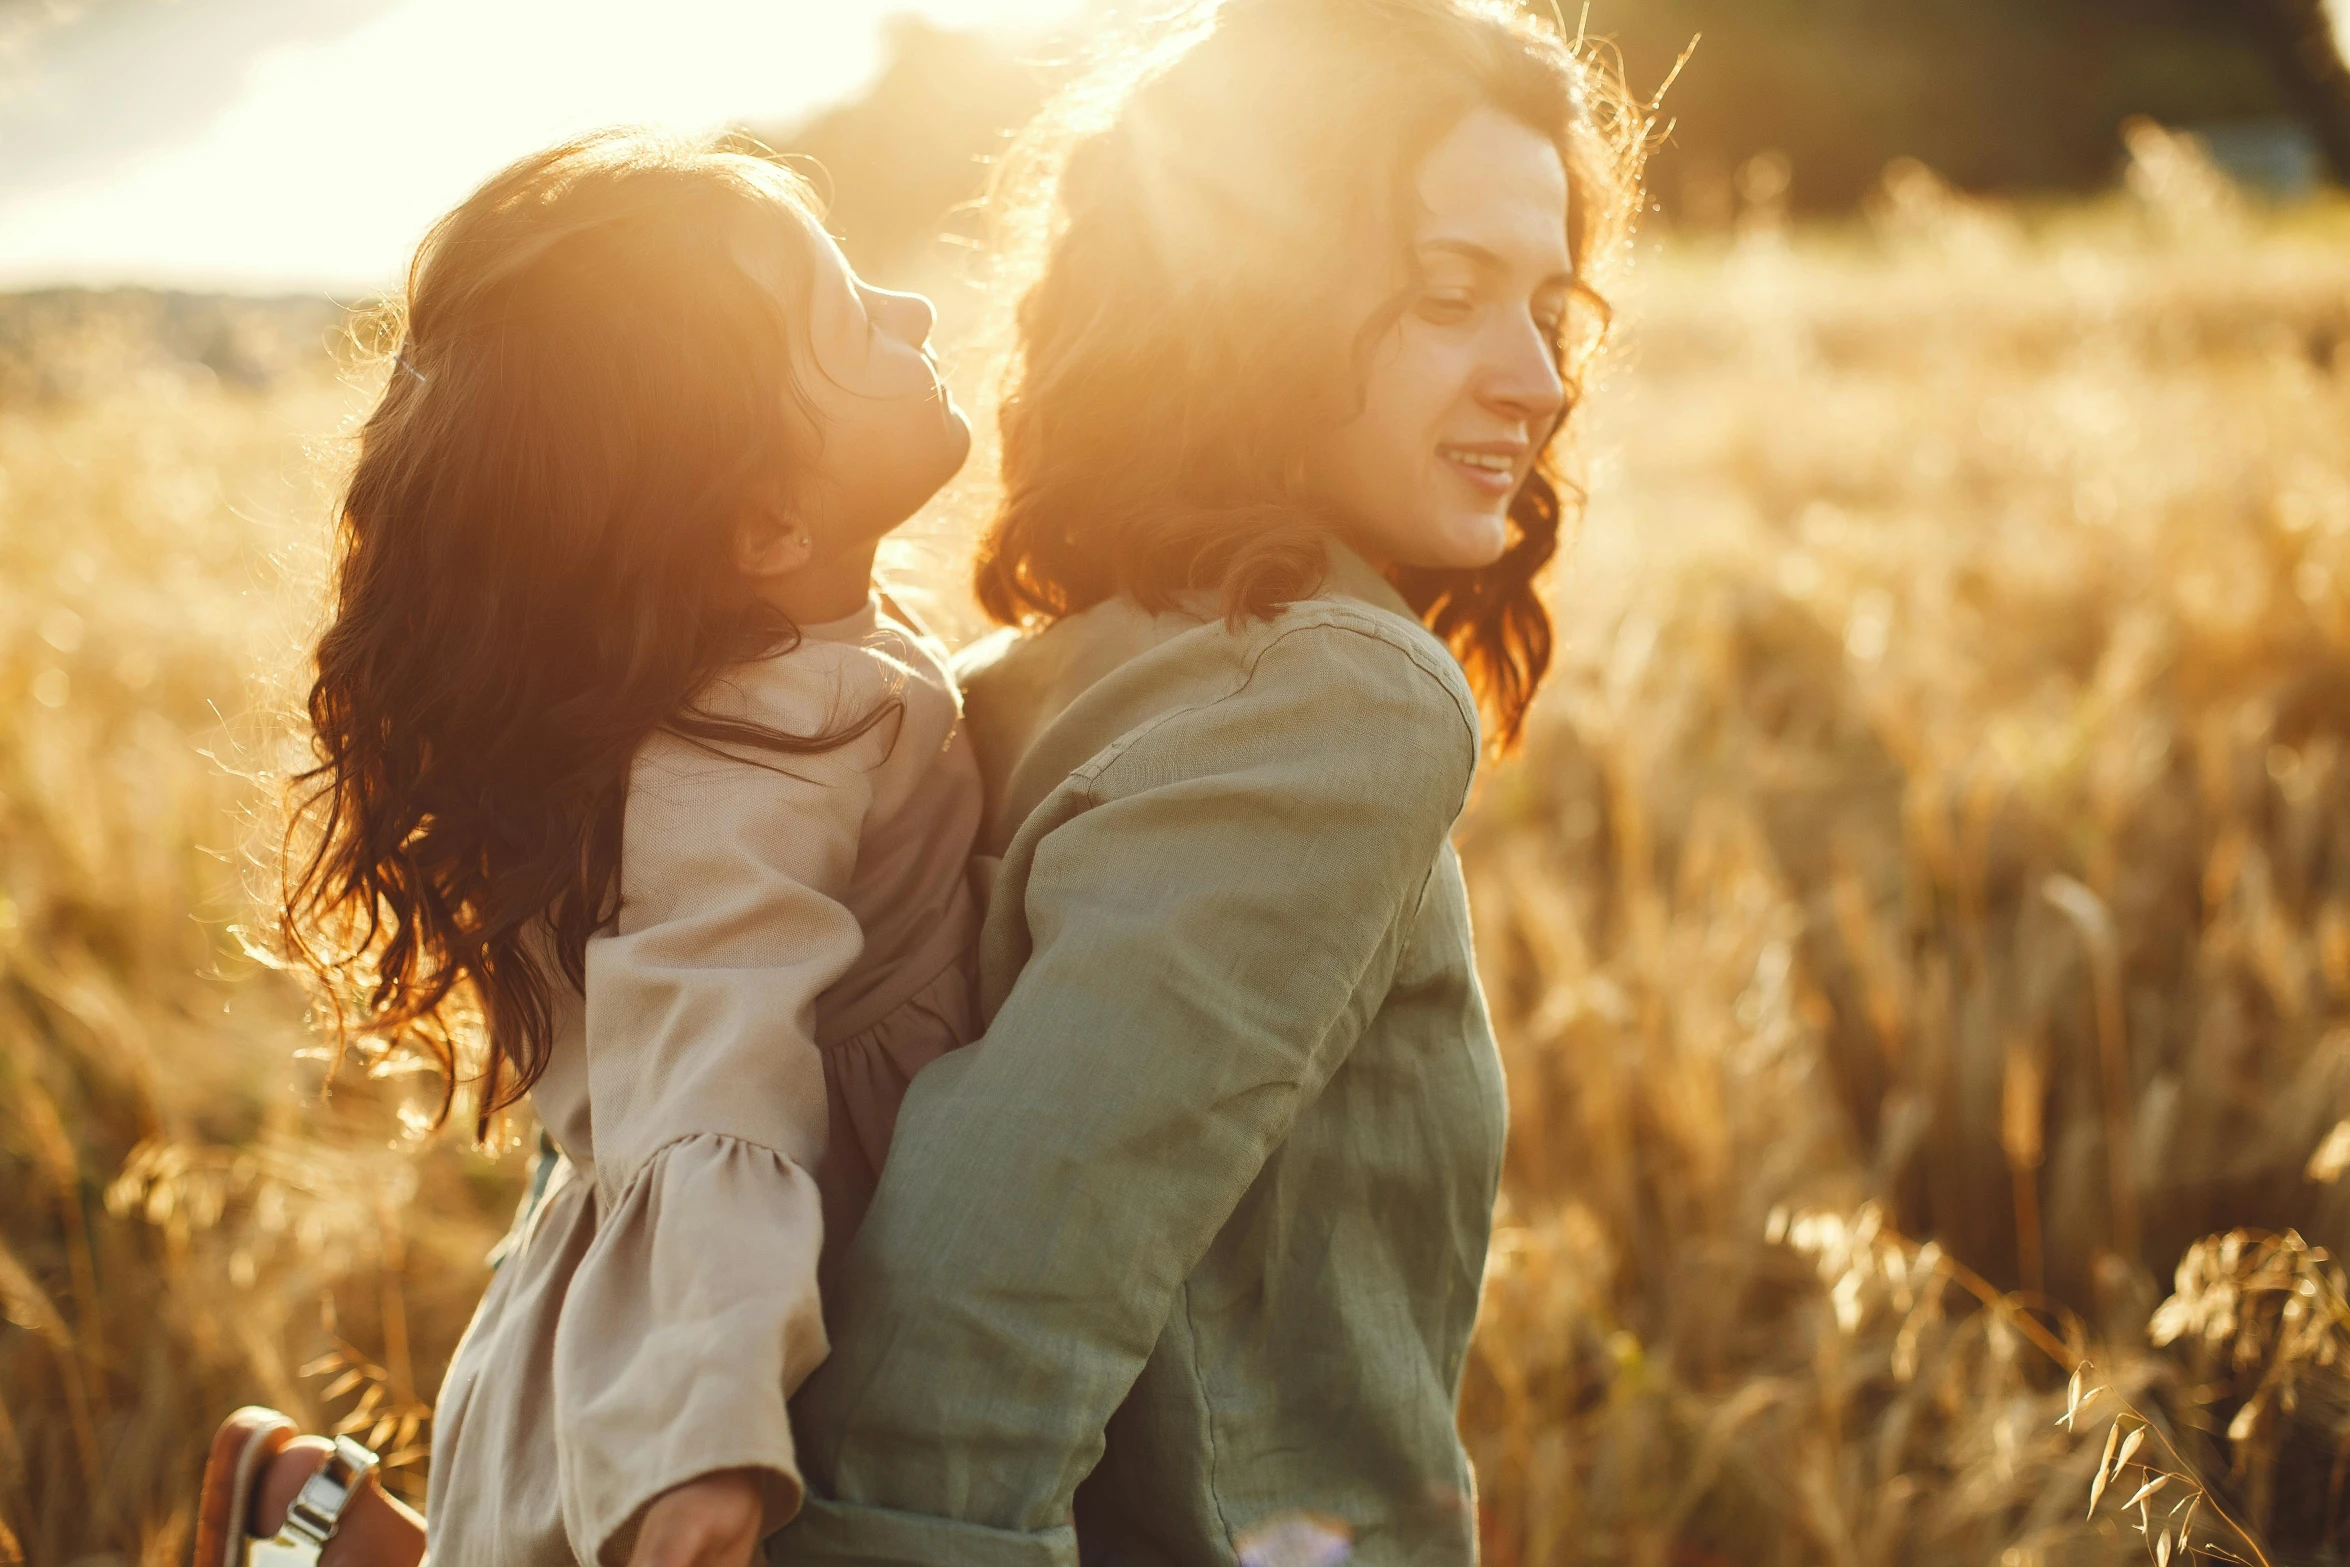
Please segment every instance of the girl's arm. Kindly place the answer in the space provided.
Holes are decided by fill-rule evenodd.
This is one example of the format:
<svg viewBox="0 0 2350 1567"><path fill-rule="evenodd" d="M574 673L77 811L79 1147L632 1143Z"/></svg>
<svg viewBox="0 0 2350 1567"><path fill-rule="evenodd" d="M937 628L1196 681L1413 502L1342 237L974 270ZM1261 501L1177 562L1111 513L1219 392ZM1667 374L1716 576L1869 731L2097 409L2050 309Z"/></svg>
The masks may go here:
<svg viewBox="0 0 2350 1567"><path fill-rule="evenodd" d="M813 1034L814 1002L859 956L861 930L838 896L851 874L868 797L866 744L816 756L719 758L673 736L648 743L633 771L624 827L621 905L615 927L589 942L586 971L586 1045L600 1222L563 1302L555 1342L552 1408L565 1526L580 1562L622 1567L654 1499L687 1482L732 1471L754 1480L763 1501L760 1533L779 1527L798 1508L801 1486L785 1400L827 1352L816 1283L823 1226L814 1171L824 1151L828 1123L823 1070ZM815 732L823 719L779 709L753 716L798 733Z"/></svg>
<svg viewBox="0 0 2350 1567"><path fill-rule="evenodd" d="M1073 1563L1072 1496L1103 1451L1103 1431L1161 1334L1175 1296L1293 1121L1340 1064L1383 999L1402 939L1467 790L1478 745L1466 685L1439 654L1339 624L1293 628L1270 643L1241 689L1212 704L1171 714L1105 754L1043 806L1061 819L1021 829L997 896L1020 889L1034 952L983 1040L926 1068L906 1098L880 1191L841 1278L840 1342L797 1403L812 1488L804 1517L775 1542L776 1562Z"/></svg>
<svg viewBox="0 0 2350 1567"><path fill-rule="evenodd" d="M701 1476L662 1494L643 1512L628 1567L744 1567L755 1551L765 1523L765 1503L756 1473L738 1470Z"/></svg>

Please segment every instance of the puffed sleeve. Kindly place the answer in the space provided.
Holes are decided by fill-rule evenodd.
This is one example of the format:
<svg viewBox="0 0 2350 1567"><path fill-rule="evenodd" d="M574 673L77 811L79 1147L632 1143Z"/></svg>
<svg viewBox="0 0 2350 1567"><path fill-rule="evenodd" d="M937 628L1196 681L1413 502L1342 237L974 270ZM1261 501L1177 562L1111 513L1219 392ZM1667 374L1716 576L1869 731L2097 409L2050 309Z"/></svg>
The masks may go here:
<svg viewBox="0 0 2350 1567"><path fill-rule="evenodd" d="M775 1541L775 1562L1071 1567L1073 1492L1103 1453L1105 1425L1138 1376L1183 1284L1297 1115L1346 1058L1389 987L1399 945L1465 797L1478 746L1465 686L1427 655L1338 625L1278 636L1231 695L1157 720L1079 770L1014 840L1005 885L1026 865L1024 913L1034 950L980 1041L930 1066L910 1089L875 1203L849 1254L836 1355L804 1389L799 1408L812 1491L802 1518Z"/></svg>
<svg viewBox="0 0 2350 1567"><path fill-rule="evenodd" d="M819 755L717 754L667 734L648 744L635 763L626 807L618 920L587 945L585 1045L597 1170L598 1230L569 1288L555 1334L553 1411L564 1522L575 1556L587 1564L624 1563L643 1507L664 1491L712 1471L749 1468L762 1476L768 1530L789 1521L802 1495L786 1400L827 1352L816 1283L823 1222L813 1171L823 1157L828 1123L823 1072L813 1032L814 1002L860 955L861 929L842 903L869 797L867 743ZM793 702L790 690L750 691L740 713L801 734L820 732L832 703Z"/></svg>

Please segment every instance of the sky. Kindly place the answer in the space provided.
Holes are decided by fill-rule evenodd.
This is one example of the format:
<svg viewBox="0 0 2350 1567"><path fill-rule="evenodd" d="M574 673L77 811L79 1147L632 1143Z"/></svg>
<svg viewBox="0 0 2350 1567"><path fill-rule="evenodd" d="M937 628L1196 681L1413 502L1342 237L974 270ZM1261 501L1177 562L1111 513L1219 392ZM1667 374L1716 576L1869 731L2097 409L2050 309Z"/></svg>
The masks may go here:
<svg viewBox="0 0 2350 1567"><path fill-rule="evenodd" d="M389 284L430 222L506 161L585 128L642 121L690 129L786 123L857 92L882 64L885 19L910 12L947 26L1040 30L1077 12L1079 0L0 0L0 289L58 283L361 293Z"/></svg>

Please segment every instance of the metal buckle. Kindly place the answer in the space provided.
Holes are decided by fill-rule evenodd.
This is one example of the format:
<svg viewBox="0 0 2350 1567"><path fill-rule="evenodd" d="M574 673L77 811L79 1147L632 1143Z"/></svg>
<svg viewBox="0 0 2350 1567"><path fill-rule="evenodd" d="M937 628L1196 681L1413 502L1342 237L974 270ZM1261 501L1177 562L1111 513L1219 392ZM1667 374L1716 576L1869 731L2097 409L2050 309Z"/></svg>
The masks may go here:
<svg viewBox="0 0 2350 1567"><path fill-rule="evenodd" d="M318 1567L322 1549L335 1532L351 1497L378 1465L377 1455L350 1437L341 1436L325 1463L307 1480L290 1505L278 1535L269 1538L247 1540L243 1567Z"/></svg>

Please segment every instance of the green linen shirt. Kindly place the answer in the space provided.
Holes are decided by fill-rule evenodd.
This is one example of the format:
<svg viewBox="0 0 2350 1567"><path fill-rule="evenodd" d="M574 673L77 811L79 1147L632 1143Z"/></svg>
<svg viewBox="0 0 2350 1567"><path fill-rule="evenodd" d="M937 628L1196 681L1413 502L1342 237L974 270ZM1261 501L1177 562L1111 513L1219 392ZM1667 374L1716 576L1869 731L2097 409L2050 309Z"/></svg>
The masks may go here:
<svg viewBox="0 0 2350 1567"><path fill-rule="evenodd" d="M1130 1567L1293 1560L1271 1542L1308 1524L1347 1538L1361 1567L1475 1560L1474 1481L1455 1427L1459 1380L1480 1291L1505 1130L1501 1068L1474 971L1465 890L1449 839L1479 754L1476 707L1460 667L1374 571L1341 554L1321 595L1244 627L1106 602L1037 634L987 645L968 678L967 710L990 791L986 852L999 856L980 954L985 1037L923 1070L906 1098L881 1186L828 1307L834 1349L794 1402L809 1501L769 1546L774 1562Z"/></svg>

